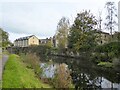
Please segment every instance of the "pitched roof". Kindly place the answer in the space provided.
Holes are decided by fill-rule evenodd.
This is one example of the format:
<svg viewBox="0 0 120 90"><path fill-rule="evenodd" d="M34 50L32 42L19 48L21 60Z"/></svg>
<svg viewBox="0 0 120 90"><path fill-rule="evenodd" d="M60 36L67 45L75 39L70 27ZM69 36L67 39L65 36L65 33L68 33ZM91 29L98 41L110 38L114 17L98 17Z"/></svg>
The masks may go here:
<svg viewBox="0 0 120 90"><path fill-rule="evenodd" d="M31 37L36 35L32 35L30 36L22 37L15 40L15 41L22 40L27 40Z"/></svg>

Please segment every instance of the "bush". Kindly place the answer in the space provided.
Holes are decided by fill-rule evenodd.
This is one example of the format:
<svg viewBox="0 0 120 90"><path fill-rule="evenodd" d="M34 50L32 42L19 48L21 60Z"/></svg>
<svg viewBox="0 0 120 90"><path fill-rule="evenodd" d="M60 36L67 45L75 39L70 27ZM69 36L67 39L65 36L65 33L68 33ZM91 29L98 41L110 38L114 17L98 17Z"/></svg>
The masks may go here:
<svg viewBox="0 0 120 90"><path fill-rule="evenodd" d="M26 52L32 53L36 53L36 55L40 56L44 56L50 54L51 52L51 47L50 47L46 45L31 45L33 46L25 47L14 47L12 48L13 52L13 53L18 54L22 54L20 53L28 54Z"/></svg>
<svg viewBox="0 0 120 90"><path fill-rule="evenodd" d="M91 60L95 63L98 63L102 61L103 62L110 61L109 57L108 57L107 53L100 53L96 52L91 56Z"/></svg>
<svg viewBox="0 0 120 90"><path fill-rule="evenodd" d="M107 44L104 44L104 45L100 45L95 48L95 53L98 53L97 54L93 56L93 60L95 61L96 60L98 59L98 63L99 61L106 62L107 60L108 62L112 62L112 61L114 58L118 58L120 56L120 42L111 42ZM101 55L103 53L104 55ZM97 58L97 59L94 58ZM95 60L94 60L95 59Z"/></svg>
<svg viewBox="0 0 120 90"><path fill-rule="evenodd" d="M37 46L32 46L28 47L28 51L32 53L36 53L36 55L41 56L50 54L51 50L50 49L52 48L46 45L39 45Z"/></svg>
<svg viewBox="0 0 120 90"><path fill-rule="evenodd" d="M113 53L112 57L113 56L116 57L117 55L117 58L120 54L120 42L112 42L110 43L98 46L95 48L95 51L101 53Z"/></svg>
<svg viewBox="0 0 120 90"><path fill-rule="evenodd" d="M25 61L27 68L35 69L34 70L34 72L37 74L35 75L41 76L42 72L42 68L40 68L40 58L36 56L35 52L34 54L30 53L25 54L27 55L22 55L22 59L24 63Z"/></svg>
<svg viewBox="0 0 120 90"><path fill-rule="evenodd" d="M119 68L120 70L120 58L114 58L112 64L113 62L113 67L118 71L120 71Z"/></svg>
<svg viewBox="0 0 120 90"><path fill-rule="evenodd" d="M71 79L72 81L69 70L67 69L65 64L62 64L59 66L58 67L56 70L56 74L53 80L53 86L56 88L69 88L71 84Z"/></svg>

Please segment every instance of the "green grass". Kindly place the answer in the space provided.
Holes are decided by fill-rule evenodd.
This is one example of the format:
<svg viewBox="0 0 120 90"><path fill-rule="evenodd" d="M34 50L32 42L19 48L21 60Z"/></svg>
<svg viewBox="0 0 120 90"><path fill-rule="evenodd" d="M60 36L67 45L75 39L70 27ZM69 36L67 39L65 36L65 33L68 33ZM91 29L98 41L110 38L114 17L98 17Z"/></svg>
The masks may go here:
<svg viewBox="0 0 120 90"><path fill-rule="evenodd" d="M101 62L97 64L97 65L105 67L109 67L107 68L112 67L113 67L113 64L109 62Z"/></svg>
<svg viewBox="0 0 120 90"><path fill-rule="evenodd" d="M8 60L5 66L5 69L3 73L3 79L2 88L39 88L43 87L44 88L50 88L50 86L46 84L45 84L41 81L37 77L34 73L32 69L30 69L26 68L25 64L21 61L19 56L13 54L11 55L10 55Z"/></svg>
<svg viewBox="0 0 120 90"><path fill-rule="evenodd" d="M0 90L1 90L2 86L2 81L0 79Z"/></svg>

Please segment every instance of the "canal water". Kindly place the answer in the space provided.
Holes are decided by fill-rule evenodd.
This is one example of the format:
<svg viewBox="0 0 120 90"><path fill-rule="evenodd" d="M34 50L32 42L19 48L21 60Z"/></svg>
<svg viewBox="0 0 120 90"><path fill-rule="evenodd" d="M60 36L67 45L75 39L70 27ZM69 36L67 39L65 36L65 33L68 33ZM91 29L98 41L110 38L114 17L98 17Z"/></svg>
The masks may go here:
<svg viewBox="0 0 120 90"><path fill-rule="evenodd" d="M43 77L52 78L54 77L55 69L56 71L57 66L63 63L66 65L71 72L71 76L73 81L73 84L76 86L74 87L80 88L78 87L87 88L99 88L96 90L101 90L101 88L104 88L108 90L120 90L120 71L110 68L106 68L98 66L91 62L92 61L82 59L68 58L54 56L50 56L46 58L44 58L43 64L42 62L41 67L43 67L44 71Z"/></svg>

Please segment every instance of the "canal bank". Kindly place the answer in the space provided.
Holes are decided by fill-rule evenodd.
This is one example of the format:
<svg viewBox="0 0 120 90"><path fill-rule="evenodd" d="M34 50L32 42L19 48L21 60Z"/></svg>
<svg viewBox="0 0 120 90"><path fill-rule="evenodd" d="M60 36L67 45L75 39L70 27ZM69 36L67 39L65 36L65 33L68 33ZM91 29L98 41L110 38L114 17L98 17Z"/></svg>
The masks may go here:
<svg viewBox="0 0 120 90"><path fill-rule="evenodd" d="M40 81L39 77L38 79L32 69L30 69L26 68L26 67L25 63L23 63L19 56L14 54L13 54L11 55L10 55L7 62L6 63L5 68L3 74L3 79L2 88L51 88L51 86L47 84L45 84L41 81Z"/></svg>

